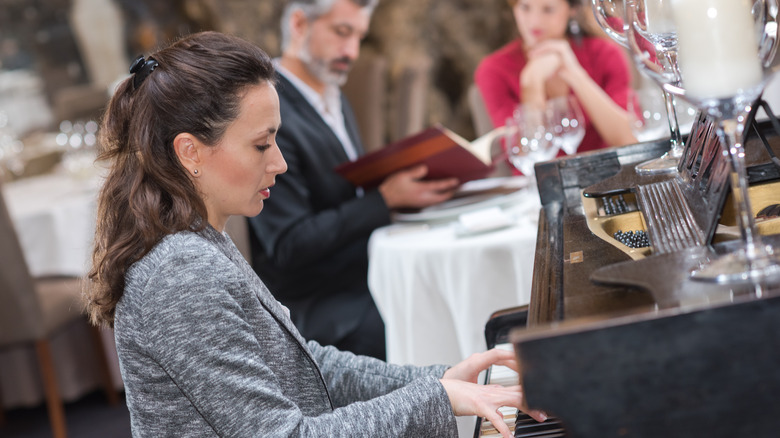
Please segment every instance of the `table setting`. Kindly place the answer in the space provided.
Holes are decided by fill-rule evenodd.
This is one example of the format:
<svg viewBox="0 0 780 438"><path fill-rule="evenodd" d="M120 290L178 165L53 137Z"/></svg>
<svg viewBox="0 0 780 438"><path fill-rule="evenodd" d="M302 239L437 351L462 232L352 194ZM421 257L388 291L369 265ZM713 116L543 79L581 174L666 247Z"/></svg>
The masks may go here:
<svg viewBox="0 0 780 438"><path fill-rule="evenodd" d="M94 136L97 126L95 122L82 124L75 131L70 122L63 122L60 133L40 133L26 139L24 148L15 156L7 156L4 162L6 173L3 194L18 235L31 274L35 277L54 275L83 276L87 271L92 239L94 233L97 196L105 169L95 159Z"/></svg>

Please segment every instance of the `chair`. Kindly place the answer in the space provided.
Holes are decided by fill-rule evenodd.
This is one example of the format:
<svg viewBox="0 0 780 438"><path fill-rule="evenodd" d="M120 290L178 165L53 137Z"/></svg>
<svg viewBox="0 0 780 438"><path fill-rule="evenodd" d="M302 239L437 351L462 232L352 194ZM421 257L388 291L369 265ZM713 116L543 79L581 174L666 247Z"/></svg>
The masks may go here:
<svg viewBox="0 0 780 438"><path fill-rule="evenodd" d="M373 151L384 146L386 142L385 137L385 108L387 76L387 62L383 56L369 52L365 52L359 57L349 76L347 83L341 89L352 106L366 153Z"/></svg>
<svg viewBox="0 0 780 438"><path fill-rule="evenodd" d="M350 74L349 79L342 89L353 108L366 152L370 152L382 148L389 142L396 141L421 131L427 126L427 100L432 64L427 57L420 56L406 60L406 64L399 72L391 93L388 95L388 82L394 82L390 77L388 62L382 55L371 52L361 54Z"/></svg>
<svg viewBox="0 0 780 438"><path fill-rule="evenodd" d="M494 127L492 122L488 114L480 90L473 82L469 87L467 93L467 97L469 106L476 135L479 137L491 131Z"/></svg>
<svg viewBox="0 0 780 438"><path fill-rule="evenodd" d="M467 90L467 97L470 110L475 131L477 137L481 137L494 129L492 121L487 112L483 98L479 89L473 82ZM505 177L513 174L512 169L506 160L502 160L497 163L494 171L488 176L493 177ZM500 152L498 149L492 152L494 156Z"/></svg>
<svg viewBox="0 0 780 438"><path fill-rule="evenodd" d="M410 55L405 61L404 65L400 72L390 105L391 109L390 118L392 122L390 133L390 141L396 141L417 133L426 128L429 124L427 115L428 111L428 97L431 84L431 78L433 63L427 56L417 55Z"/></svg>
<svg viewBox="0 0 780 438"><path fill-rule="evenodd" d="M2 183L0 183L0 348L29 344L34 346L40 369L51 427L55 438L66 438L67 434L63 403L60 394L49 340L59 331L77 320L85 318L81 296L81 280L77 278L61 277L34 279L30 275L16 234L2 195ZM108 364L98 328L90 325L100 364L102 383L109 403L114 404L118 403L118 396L112 385Z"/></svg>

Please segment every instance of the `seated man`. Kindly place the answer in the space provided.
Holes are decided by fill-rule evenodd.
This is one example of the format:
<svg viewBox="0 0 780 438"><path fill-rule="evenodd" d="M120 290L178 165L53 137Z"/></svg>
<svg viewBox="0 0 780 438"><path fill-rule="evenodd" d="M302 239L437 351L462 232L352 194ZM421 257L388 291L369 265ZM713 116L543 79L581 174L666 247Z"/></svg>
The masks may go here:
<svg viewBox="0 0 780 438"><path fill-rule="evenodd" d="M276 63L280 73L277 87L283 123L277 135L277 142L288 165L288 172L277 177L272 199L267 201L263 214L250 219L253 267L279 301L289 308L293 320L304 337L360 354L385 359L384 325L368 289L367 278L367 242L372 230L390 223L390 209L404 207L421 208L449 199L457 185L457 180L420 181L428 171L422 166L390 175L377 189L363 191L353 186L333 171L334 167L364 153L351 108L339 90L359 53L360 42L367 32L372 12L378 0L293 0L287 5L282 18L282 56Z"/></svg>

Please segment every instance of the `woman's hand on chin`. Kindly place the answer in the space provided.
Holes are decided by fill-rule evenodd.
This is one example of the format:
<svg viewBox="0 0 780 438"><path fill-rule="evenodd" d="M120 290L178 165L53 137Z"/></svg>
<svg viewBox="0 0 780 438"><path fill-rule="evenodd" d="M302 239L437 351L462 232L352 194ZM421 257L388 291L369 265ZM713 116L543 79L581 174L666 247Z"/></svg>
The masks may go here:
<svg viewBox="0 0 780 438"><path fill-rule="evenodd" d="M547 57L553 55L557 56L560 64L559 73L565 80L573 75L582 73L586 74L575 55L568 40L564 39L552 39L543 41L529 51L528 55L531 60L538 58Z"/></svg>
<svg viewBox="0 0 780 438"><path fill-rule="evenodd" d="M522 91L522 104L535 108L542 109L547 99L546 83L550 78L554 77L561 68L561 59L559 55L553 52L539 53L531 57L529 53L529 60L520 75L520 87Z"/></svg>

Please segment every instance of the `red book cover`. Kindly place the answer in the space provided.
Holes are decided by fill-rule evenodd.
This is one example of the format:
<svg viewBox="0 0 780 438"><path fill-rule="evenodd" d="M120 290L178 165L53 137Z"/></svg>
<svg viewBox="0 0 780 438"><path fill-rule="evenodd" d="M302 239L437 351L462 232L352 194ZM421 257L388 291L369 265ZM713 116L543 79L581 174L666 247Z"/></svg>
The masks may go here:
<svg viewBox="0 0 780 438"><path fill-rule="evenodd" d="M489 155L480 157L478 151L473 151L469 148L470 143L458 135L439 125L435 125L419 133L390 144L378 150L365 155L352 162L347 162L336 167L335 171L356 186L370 188L379 185L387 176L400 170L420 164L427 164L429 174L424 178L429 180L456 177L462 182L486 177L493 169Z"/></svg>

